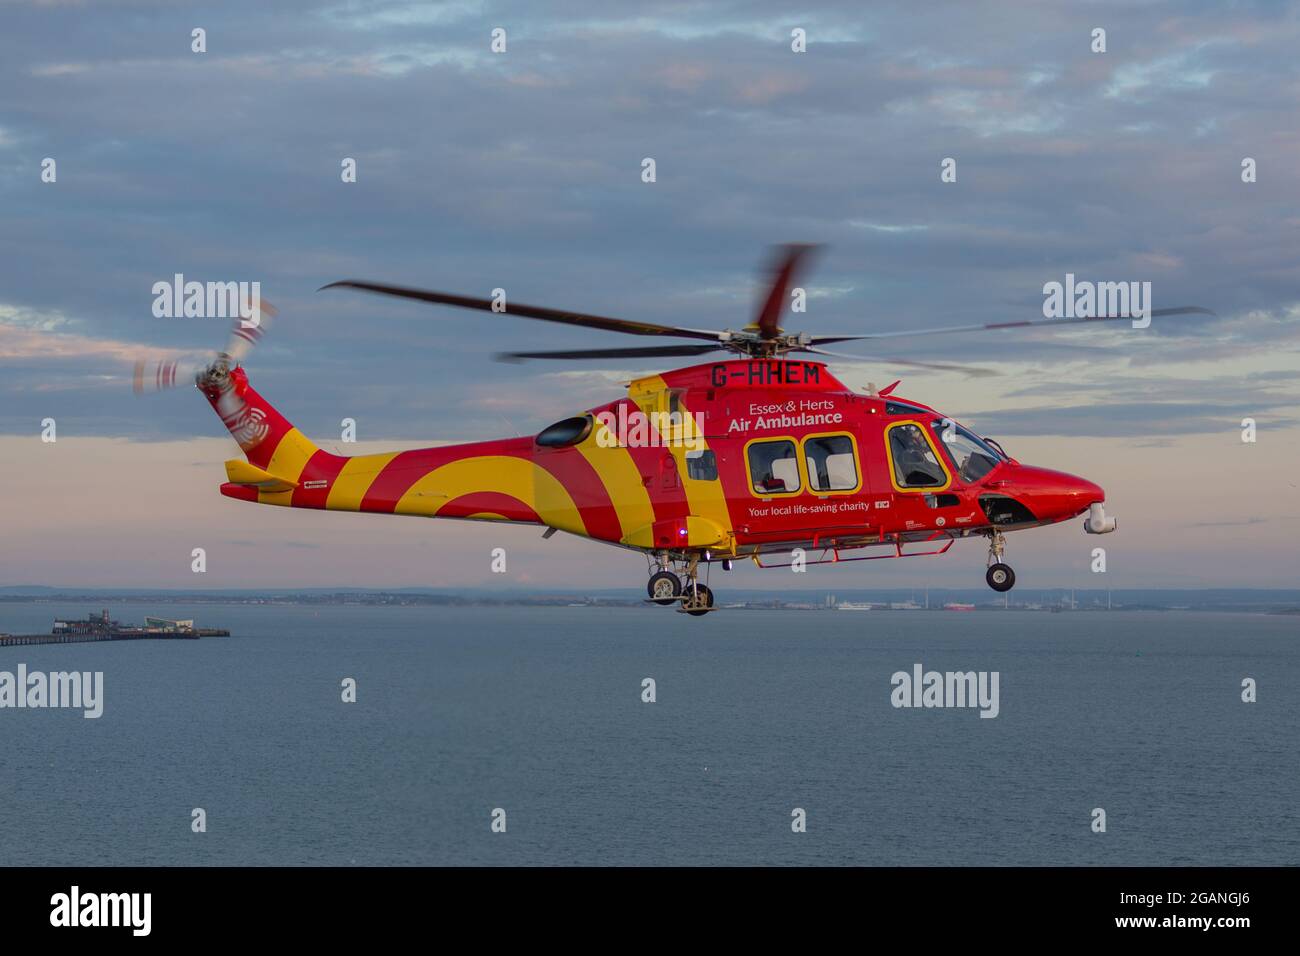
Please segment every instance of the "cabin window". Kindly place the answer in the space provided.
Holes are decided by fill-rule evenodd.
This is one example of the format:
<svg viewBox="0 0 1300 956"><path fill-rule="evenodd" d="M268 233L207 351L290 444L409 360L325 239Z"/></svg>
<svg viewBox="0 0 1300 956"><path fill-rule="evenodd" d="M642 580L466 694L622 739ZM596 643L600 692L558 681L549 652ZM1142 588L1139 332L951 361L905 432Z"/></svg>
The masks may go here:
<svg viewBox="0 0 1300 956"><path fill-rule="evenodd" d="M912 421L889 426L887 430L887 440L895 484L899 489L914 488L934 488L945 487L951 482L944 466L938 458L934 448L927 439L920 425Z"/></svg>
<svg viewBox="0 0 1300 956"><path fill-rule="evenodd" d="M718 476L715 453L711 450L698 450L685 452L688 478L695 480L716 480Z"/></svg>
<svg viewBox="0 0 1300 956"><path fill-rule="evenodd" d="M583 415L564 419L542 430L536 437L535 441L538 446L555 448L576 445L586 438L592 428L593 420L592 415Z"/></svg>
<svg viewBox="0 0 1300 956"><path fill-rule="evenodd" d="M793 440L780 439L751 442L747 449L747 458L753 491L760 496L766 496L797 493L801 486L796 447Z"/></svg>
<svg viewBox="0 0 1300 956"><path fill-rule="evenodd" d="M859 484L854 443L849 435L825 435L806 438L802 443L810 488L813 492L852 491L858 488Z"/></svg>

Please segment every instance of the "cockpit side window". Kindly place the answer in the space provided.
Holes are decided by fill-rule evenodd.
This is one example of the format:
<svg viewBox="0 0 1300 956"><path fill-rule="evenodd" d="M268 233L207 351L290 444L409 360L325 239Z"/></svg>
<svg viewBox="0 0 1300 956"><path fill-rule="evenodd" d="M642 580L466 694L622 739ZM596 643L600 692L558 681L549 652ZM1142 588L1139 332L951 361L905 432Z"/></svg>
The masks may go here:
<svg viewBox="0 0 1300 956"><path fill-rule="evenodd" d="M888 426L886 440L892 467L895 486L900 489L928 489L945 488L952 482L944 463L938 458L935 448L928 440L920 424L915 422L902 422Z"/></svg>
<svg viewBox="0 0 1300 956"><path fill-rule="evenodd" d="M967 429L948 419L939 418L930 422L931 426L957 471L958 477L967 484L982 480L1004 457Z"/></svg>

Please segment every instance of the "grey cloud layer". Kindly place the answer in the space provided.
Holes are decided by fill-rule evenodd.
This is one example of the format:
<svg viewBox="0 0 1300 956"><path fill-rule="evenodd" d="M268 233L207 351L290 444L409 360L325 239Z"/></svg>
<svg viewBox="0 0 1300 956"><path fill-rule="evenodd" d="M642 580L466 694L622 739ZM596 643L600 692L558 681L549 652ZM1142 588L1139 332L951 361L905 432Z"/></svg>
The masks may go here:
<svg viewBox="0 0 1300 956"><path fill-rule="evenodd" d="M178 271L197 278L260 279L282 317L251 368L256 382L308 432L333 433L341 416L358 417L371 436L459 438L530 428L614 392L546 368L494 366L486 357L508 336L522 348L615 344L607 337L313 290L338 277L373 277L481 294L503 285L515 299L693 325L736 327L747 320L764 245L796 239L830 243L808 283L815 295L798 325L829 333L1038 316L1043 282L1064 277L1152 280L1157 305L1207 304L1225 319L1200 331L1155 327L1140 349L1099 336L1112 354L1072 353L1059 340L1004 334L881 345L880 355L1040 364L1042 378L1005 385L1065 390L1139 369L1200 360L1208 347L1250 364L1294 354L1300 268L1295 8L1270 4L938 4L923 18L909 4L820 4L795 17L778 3L646 3L623 15L594 3L527 4L235 4L199 10L141 3L65 7L6 5L0 47L0 306L66 316L65 330L96 340L207 350L224 338L214 320L156 320L150 314L149 285ZM196 400L131 402L127 366L114 354L7 357L0 339L0 430L25 433L51 413L77 432L150 436L216 432L216 422ZM1127 398L1170 413L1120 418L1102 393L1078 403L1034 402L990 415L1002 432L1154 436L1217 428L1242 410L1291 422L1294 381L1194 411L1186 385ZM38 182L41 157L58 158L59 184ZM189 28L207 28L209 54L189 53ZM958 184L939 183L939 159L958 158ZM488 53L489 30L508 29L509 53ZM341 157L359 160L359 183L339 183ZM809 53L789 52L792 26L808 28ZM1092 27L1108 28L1108 53L1088 52ZM1259 161L1259 183L1240 183L1241 157ZM641 157L656 158L659 182L640 183ZM925 377L909 371L909 392L925 399Z"/></svg>

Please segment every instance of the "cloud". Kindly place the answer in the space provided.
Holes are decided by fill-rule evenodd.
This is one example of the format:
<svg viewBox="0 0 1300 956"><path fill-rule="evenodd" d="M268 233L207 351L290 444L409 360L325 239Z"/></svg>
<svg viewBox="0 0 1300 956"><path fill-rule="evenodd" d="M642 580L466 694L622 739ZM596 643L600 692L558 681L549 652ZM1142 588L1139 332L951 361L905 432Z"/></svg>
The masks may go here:
<svg viewBox="0 0 1300 956"><path fill-rule="evenodd" d="M971 413L970 420L979 422L982 432L992 435L1034 435L1108 437L1145 437L1153 435L1184 435L1238 432L1242 417L1257 416L1272 429L1290 429L1300 425L1300 419L1281 410L1292 411L1290 406L1265 407L1209 402L1149 402L1142 404L1100 402L1094 404L1066 406L1058 405L1006 410L992 409Z"/></svg>
<svg viewBox="0 0 1300 956"><path fill-rule="evenodd" d="M1300 515L1282 515L1267 517L1255 516L1242 520L1235 520L1191 523L1188 527L1204 528L1209 527L1238 527L1270 524L1276 522L1300 520Z"/></svg>
<svg viewBox="0 0 1300 956"><path fill-rule="evenodd" d="M145 347L133 343L60 330L71 325L70 320L59 311L46 311L0 304L0 362L25 363L29 367L88 359L120 365L133 362L139 358L157 359L171 357L174 353L164 349Z"/></svg>

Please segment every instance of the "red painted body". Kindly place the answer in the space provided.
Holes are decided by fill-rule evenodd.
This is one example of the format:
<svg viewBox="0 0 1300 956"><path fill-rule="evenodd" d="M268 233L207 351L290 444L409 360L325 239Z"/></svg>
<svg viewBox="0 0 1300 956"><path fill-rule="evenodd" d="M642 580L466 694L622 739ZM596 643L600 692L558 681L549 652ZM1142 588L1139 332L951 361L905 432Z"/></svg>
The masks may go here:
<svg viewBox="0 0 1300 956"><path fill-rule="evenodd" d="M1117 520L1105 514L1103 490L1087 479L1018 463L1001 449L928 406L894 397L892 387L865 395L846 388L822 363L791 358L796 355L840 356L824 346L864 340L1133 319L1117 312L862 334L787 333L780 325L781 310L804 295L793 280L814 247L785 245L773 260L764 303L747 326L720 330L678 327L513 302L348 278L325 286L650 339L644 346L500 353L502 359L596 360L692 357L721 352L742 357L634 379L623 398L557 422L535 436L347 458L318 449L250 387L239 363L263 332L261 321L238 320L226 349L195 379L243 449L248 461L229 460L223 494L236 499L297 508L370 512L540 525L648 554L648 600L701 616L713 608L713 593L699 579L700 565L746 556L765 566L763 556L785 552L795 564L943 553L959 538L978 534L988 540L987 584L1001 594L1015 586L1015 573L1004 560L1004 531L1048 525L1089 513L1082 530L1096 536L1117 530ZM980 369L896 357L900 365L977 373ZM1152 310L1146 317L1212 313L1202 307ZM854 553L882 545L888 553ZM155 380L175 379L164 366ZM137 365L136 390L146 378Z"/></svg>
<svg viewBox="0 0 1300 956"><path fill-rule="evenodd" d="M714 450L739 553L786 551L793 547L847 547L867 543L933 540L942 537L959 537L992 524L980 497L996 496L1020 503L1029 513L997 524L1003 530L1050 524L1074 518L1105 498L1102 488L1086 479L1005 459L974 481L961 477L950 446L940 439L946 416L928 406L895 396L874 396L852 392L819 363L784 359L727 361L683 369L661 375L669 389L680 390L684 407L703 414L708 447ZM862 487L854 492L818 491L805 479L797 493L764 495L752 489L744 451L751 440L784 435L800 440L830 433L848 433L855 439ZM942 450L953 481L940 489L895 487L884 432L893 423L912 421L929 425L936 452ZM663 506L681 505L674 496L660 495Z"/></svg>
<svg viewBox="0 0 1300 956"><path fill-rule="evenodd" d="M685 452L616 427L599 443L596 425L568 447L541 447L534 436L349 458L324 452L304 437L250 386L241 368L231 373L239 404L225 419L255 470L221 486L228 497L293 507L465 518L538 524L643 551L713 559L791 551L794 547L825 549L837 561L841 551L867 546L935 542L937 546L966 535L1050 524L1076 517L1104 499L1102 488L1080 477L1020 464L992 449L930 407L893 396L854 393L819 363L782 359L747 359L699 365L637 380L629 386L628 396L585 413L593 423L655 411L679 410L701 424L709 468L695 475ZM753 471L746 449L778 438L790 442L791 456ZM918 485L908 479L928 473L934 482ZM755 488L761 470L768 485ZM219 394L207 393L217 408Z"/></svg>

